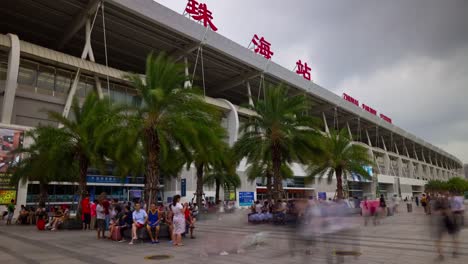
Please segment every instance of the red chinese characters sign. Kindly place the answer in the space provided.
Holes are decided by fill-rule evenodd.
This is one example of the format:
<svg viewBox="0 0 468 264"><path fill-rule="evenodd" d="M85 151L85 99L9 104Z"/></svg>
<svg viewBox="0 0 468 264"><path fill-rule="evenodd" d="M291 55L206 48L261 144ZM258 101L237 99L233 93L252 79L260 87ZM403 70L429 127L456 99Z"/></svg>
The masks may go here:
<svg viewBox="0 0 468 264"><path fill-rule="evenodd" d="M343 93L343 99L345 99L345 100L354 104L357 106L359 106L359 101L356 99L352 97L345 93Z"/></svg>
<svg viewBox="0 0 468 264"><path fill-rule="evenodd" d="M206 4L202 3L198 3L197 1L193 0L189 0L186 6L185 12L190 15L194 20L203 22L204 26L206 27L210 26L210 27L213 31L217 31L219 29L212 23L213 17L212 12L208 9Z"/></svg>
<svg viewBox="0 0 468 264"><path fill-rule="evenodd" d="M362 108L368 112L374 115L377 115L377 111L374 109L370 107L365 104L362 104Z"/></svg>
<svg viewBox="0 0 468 264"><path fill-rule="evenodd" d="M301 60L298 60L296 63L297 68L296 73L301 75L306 79L310 81L311 80L311 76L310 73L311 69L307 64L307 62L303 63L302 64Z"/></svg>
<svg viewBox="0 0 468 264"><path fill-rule="evenodd" d="M267 59L270 59L273 55L274 54L271 50L271 43L267 42L264 38L264 37L259 38L257 34L256 33L252 39L252 43L253 43L255 47L254 52L263 56Z"/></svg>
<svg viewBox="0 0 468 264"><path fill-rule="evenodd" d="M380 117L384 120L389 123L392 123L392 119L383 114L380 114Z"/></svg>

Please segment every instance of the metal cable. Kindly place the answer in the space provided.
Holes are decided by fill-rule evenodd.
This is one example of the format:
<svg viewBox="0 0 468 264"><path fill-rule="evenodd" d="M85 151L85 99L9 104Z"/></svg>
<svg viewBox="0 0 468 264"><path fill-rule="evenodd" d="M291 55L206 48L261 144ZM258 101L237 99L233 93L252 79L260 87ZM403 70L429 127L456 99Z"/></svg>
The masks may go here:
<svg viewBox="0 0 468 264"><path fill-rule="evenodd" d="M103 24L103 36L104 40L105 56L106 71L107 87L109 99L109 103L111 102L110 89L110 83L109 76L108 71L109 73L108 61L107 44L106 33L104 9L104 0L100 3L102 3L101 7Z"/></svg>

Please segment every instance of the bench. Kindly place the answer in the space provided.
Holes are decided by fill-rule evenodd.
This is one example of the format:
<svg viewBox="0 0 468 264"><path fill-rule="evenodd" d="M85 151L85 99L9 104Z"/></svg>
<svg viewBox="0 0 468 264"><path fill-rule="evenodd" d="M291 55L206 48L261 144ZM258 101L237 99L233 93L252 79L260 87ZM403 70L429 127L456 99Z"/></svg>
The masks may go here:
<svg viewBox="0 0 468 264"><path fill-rule="evenodd" d="M159 238L167 238L171 239L171 237L169 234L169 230L167 225L163 223L161 225L160 223ZM144 241L149 241L150 239L149 235L147 231L146 227L145 227L138 230L137 229L137 233L138 239L140 239ZM129 228L124 231L124 238L128 239L129 241L132 237L131 236L131 228Z"/></svg>

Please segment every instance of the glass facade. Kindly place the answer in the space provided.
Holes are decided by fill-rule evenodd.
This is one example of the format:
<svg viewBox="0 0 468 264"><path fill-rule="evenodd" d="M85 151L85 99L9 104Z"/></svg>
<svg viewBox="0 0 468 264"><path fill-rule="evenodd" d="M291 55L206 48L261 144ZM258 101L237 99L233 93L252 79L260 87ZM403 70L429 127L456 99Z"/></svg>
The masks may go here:
<svg viewBox="0 0 468 264"><path fill-rule="evenodd" d="M18 83L24 87L29 88L33 88L36 93L47 94L60 97L66 97L72 85L77 72L65 69L47 65L26 59L21 59L18 77ZM141 99L137 94L136 90L130 87L120 83L112 82L107 83L107 80L100 79L101 87L105 95L109 95L112 101L123 104L137 106L141 104ZM96 89L96 82L95 77L81 73L76 93L77 97L84 98ZM7 58L3 58L0 53L0 80L6 79Z"/></svg>

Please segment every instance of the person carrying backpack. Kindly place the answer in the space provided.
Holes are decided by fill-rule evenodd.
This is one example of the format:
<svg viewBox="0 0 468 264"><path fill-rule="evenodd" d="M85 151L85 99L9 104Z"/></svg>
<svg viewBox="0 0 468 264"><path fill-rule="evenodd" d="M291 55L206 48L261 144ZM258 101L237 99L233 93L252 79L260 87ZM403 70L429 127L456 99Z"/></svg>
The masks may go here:
<svg viewBox="0 0 468 264"><path fill-rule="evenodd" d="M424 208L424 212L427 214L428 212L427 207L428 203L427 202L427 198L425 194L422 194L421 203L422 207Z"/></svg>

